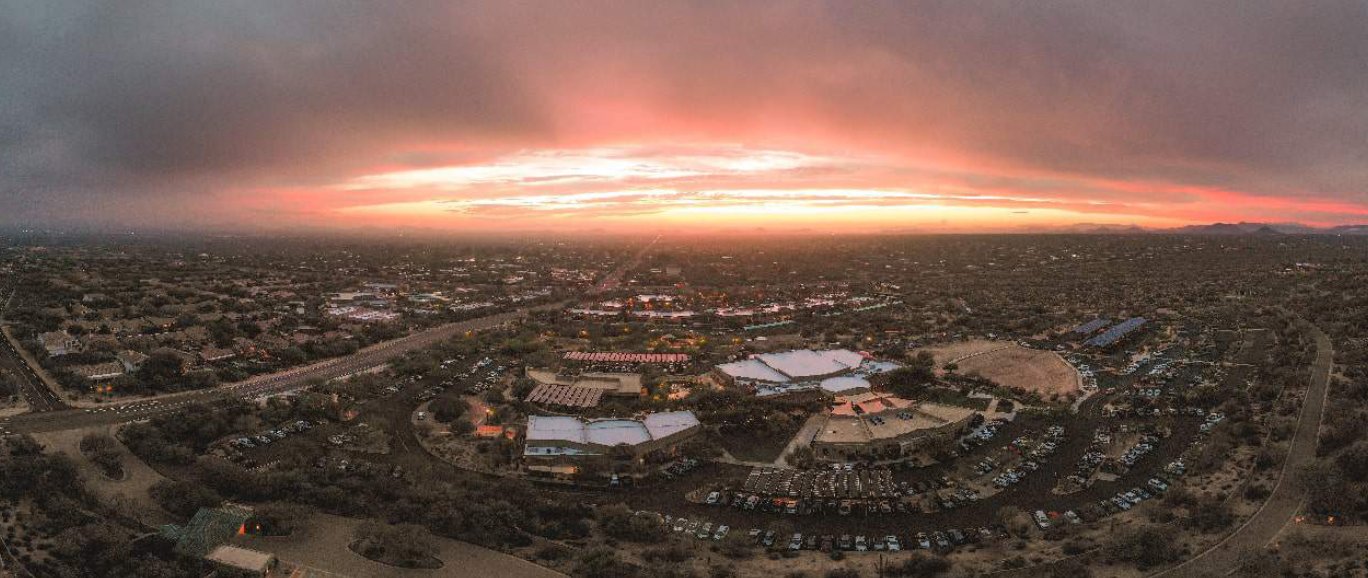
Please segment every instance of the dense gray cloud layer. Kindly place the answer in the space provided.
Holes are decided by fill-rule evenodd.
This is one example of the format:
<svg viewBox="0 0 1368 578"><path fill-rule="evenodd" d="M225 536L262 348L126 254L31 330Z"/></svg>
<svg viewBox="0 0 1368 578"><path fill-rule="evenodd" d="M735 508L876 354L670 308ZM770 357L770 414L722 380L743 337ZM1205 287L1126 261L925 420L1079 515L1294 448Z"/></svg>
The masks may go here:
<svg viewBox="0 0 1368 578"><path fill-rule="evenodd" d="M796 143L931 158L969 159L1003 173L1165 181L1267 194L1368 204L1368 3L1362 2L731 2L340 2L0 0L0 221L150 222L166 211L207 222L234 200L223 191L246 186L301 186L339 182L366 167L445 164L526 148L587 146L600 142L692 140Z"/></svg>

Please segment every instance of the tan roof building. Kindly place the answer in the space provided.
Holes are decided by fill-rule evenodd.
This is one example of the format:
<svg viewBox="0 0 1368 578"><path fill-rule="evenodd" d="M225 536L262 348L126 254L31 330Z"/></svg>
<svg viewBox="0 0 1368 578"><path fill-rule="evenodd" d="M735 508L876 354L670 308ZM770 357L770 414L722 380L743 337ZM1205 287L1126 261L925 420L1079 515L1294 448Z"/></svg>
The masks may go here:
<svg viewBox="0 0 1368 578"><path fill-rule="evenodd" d="M890 460L933 449L938 445L950 443L967 428L976 412L971 409L925 402L918 402L880 393L862 393L854 395L838 397L836 405L828 413L826 421L814 437L812 447L817 458L826 461L877 460Z"/></svg>
<svg viewBox="0 0 1368 578"><path fill-rule="evenodd" d="M117 362L98 363L98 364L75 366L70 369L78 375L88 380L95 381L99 381L117 378L125 373L123 365Z"/></svg>
<svg viewBox="0 0 1368 578"><path fill-rule="evenodd" d="M268 576L278 563L275 555L264 552L228 545L222 545L215 548L206 555L205 559L221 566L248 573L253 576Z"/></svg>
<svg viewBox="0 0 1368 578"><path fill-rule="evenodd" d="M529 378L540 384L557 386L574 387L602 390L603 395L630 396L634 397L642 394L642 375L634 373L599 373L593 372L574 375L562 375L546 369L529 369L525 372Z"/></svg>

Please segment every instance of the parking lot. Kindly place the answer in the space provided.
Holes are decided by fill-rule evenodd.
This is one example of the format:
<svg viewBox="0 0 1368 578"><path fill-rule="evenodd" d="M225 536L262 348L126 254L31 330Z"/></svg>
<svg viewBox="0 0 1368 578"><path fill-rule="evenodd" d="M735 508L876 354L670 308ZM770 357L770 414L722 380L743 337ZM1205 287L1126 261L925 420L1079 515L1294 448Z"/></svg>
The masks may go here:
<svg viewBox="0 0 1368 578"><path fill-rule="evenodd" d="M795 470L783 473L708 463L688 475L654 483L648 488L618 496L634 508L735 528L764 528L782 521L799 533L821 536L864 535L869 539L891 535L899 536L904 548L908 539L924 531L934 543L934 532L955 529L963 530L994 526L999 508L1010 504L1030 513L1038 511L1051 523L1072 511L1081 520L1097 519L1112 510L1102 504L1137 488L1156 495L1148 480L1155 478L1188 447L1207 418L1193 415L1166 416L1173 434L1150 444L1150 449L1134 456L1133 465L1110 481L1102 481L1064 496L1053 491L1063 477L1071 474L1092 448L1094 433L1098 426L1115 424L1116 419L1103 417L1098 409L1104 395L1085 403L1080 413L1051 418L1027 416L1018 423L1003 425L995 437L950 463L906 470L853 469L848 473L829 469ZM1006 464L984 474L972 469L1005 446L1023 446L1019 459L1036 461L1036 469L994 494L973 490L1003 473ZM864 498L803 496L814 487L828 493L836 480L846 480L844 488L856 480L876 488L887 488L881 480L893 483L888 495ZM682 500L685 494L699 495L700 488L706 489L697 503ZM1031 459L1031 453L1043 449L1048 441L1054 448ZM706 495L719 492L714 504L707 504ZM756 495L753 509L745 506ZM978 481L964 483L974 475Z"/></svg>

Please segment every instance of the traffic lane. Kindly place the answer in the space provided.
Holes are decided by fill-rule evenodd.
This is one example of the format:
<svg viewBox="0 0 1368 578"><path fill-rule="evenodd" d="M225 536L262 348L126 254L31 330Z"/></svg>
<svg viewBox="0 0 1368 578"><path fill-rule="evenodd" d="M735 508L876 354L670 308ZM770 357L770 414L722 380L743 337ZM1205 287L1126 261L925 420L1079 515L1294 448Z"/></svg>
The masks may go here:
<svg viewBox="0 0 1368 578"><path fill-rule="evenodd" d="M31 411L53 411L67 407L56 394L46 387L27 364L13 350L7 339L4 345L5 352L0 357L4 358L5 364L20 380L20 393L24 396L30 407Z"/></svg>
<svg viewBox="0 0 1368 578"><path fill-rule="evenodd" d="M14 433L37 433L131 422L169 412L191 403L210 403L231 398L250 398L281 394L306 387L315 379L328 380L377 367L402 354L433 344L462 332L489 329L519 318L527 311L520 310L445 325L359 351L356 357L329 360L305 367L204 390L174 393L151 400L155 405L134 408L128 407L142 402L98 408L63 410L25 414L15 418L6 428Z"/></svg>

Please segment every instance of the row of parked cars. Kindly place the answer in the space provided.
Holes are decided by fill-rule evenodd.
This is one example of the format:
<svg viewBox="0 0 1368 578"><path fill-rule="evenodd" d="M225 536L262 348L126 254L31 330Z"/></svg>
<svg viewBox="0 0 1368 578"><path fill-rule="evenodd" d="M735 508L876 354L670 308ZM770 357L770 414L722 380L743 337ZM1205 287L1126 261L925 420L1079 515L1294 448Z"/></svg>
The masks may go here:
<svg viewBox="0 0 1368 578"><path fill-rule="evenodd" d="M793 515L835 514L844 516L856 513L865 515L918 512L922 511L902 500L866 500L774 497L767 497L741 492L712 491L708 494L705 500L706 505L721 506L730 506L740 510Z"/></svg>
<svg viewBox="0 0 1368 578"><path fill-rule="evenodd" d="M1152 451L1155 447L1159 440L1156 436L1147 434L1141 437L1140 441L1134 446L1128 449L1118 460L1121 463L1128 467L1133 466L1138 460Z"/></svg>
<svg viewBox="0 0 1368 578"><path fill-rule="evenodd" d="M276 441L284 439L292 434L299 433L312 429L313 424L307 420L298 420L298 421L280 426L274 429L252 436L239 437L230 441L229 445L242 449L268 445Z"/></svg>
<svg viewBox="0 0 1368 578"><path fill-rule="evenodd" d="M1004 418L998 418L986 423L962 437L958 445L961 454L967 454L975 448L979 447L987 443L996 437L1000 428L1009 421Z"/></svg>
<svg viewBox="0 0 1368 578"><path fill-rule="evenodd" d="M817 498L886 498L901 495L899 486L894 482L892 472L886 468L870 469L852 469L851 464L837 465L830 469L798 469L761 467L753 468L742 485L742 490L760 495Z"/></svg>
<svg viewBox="0 0 1368 578"><path fill-rule="evenodd" d="M1005 529L983 528L956 528L944 531L923 532L902 536L895 535L873 536L844 534L840 535L823 535L795 533L787 537L787 542L780 542L784 538L772 530L751 529L748 535L756 544L768 549L784 548L791 551L814 550L823 552L842 551L864 552L869 551L895 551L919 549L941 552L948 552L961 545L998 540L1007 536Z"/></svg>
<svg viewBox="0 0 1368 578"><path fill-rule="evenodd" d="M1063 439L1065 431L1063 427L1058 425L1052 425L1047 429L1043 439L1037 442L1027 437L1019 437L1013 440L1011 447L1022 452L1023 461L1015 467L1008 468L993 478L992 482L995 487L1002 489L1015 485L1024 479L1028 473L1038 470L1040 466L1039 461L1055 453L1058 449L1058 445ZM995 470L998 466L997 462L988 458L976 465L975 472L985 475Z"/></svg>
<svg viewBox="0 0 1368 578"><path fill-rule="evenodd" d="M920 549L947 552L960 545L998 540L1008 537L1005 527L980 527L976 528L955 528L943 531L922 532L903 536L894 535L874 536L844 534L840 535L824 535L795 533L786 537L773 530L755 528L748 531L747 536L752 543L767 549L786 549L791 551L810 550L829 552L836 550L861 552L866 551L894 551ZM670 531L702 540L720 541L731 533L730 526L699 520L692 520L646 512L636 514L653 516Z"/></svg>
<svg viewBox="0 0 1368 578"><path fill-rule="evenodd" d="M699 467L701 463L697 460L692 458L682 458L671 463L662 468L661 475L666 479L671 479L685 475Z"/></svg>
<svg viewBox="0 0 1368 578"><path fill-rule="evenodd" d="M661 518L663 524L673 532L693 536L698 539L719 541L725 538L730 530L729 526L719 523L715 528L713 523L696 520L691 521L684 517L676 518L666 515Z"/></svg>
<svg viewBox="0 0 1368 578"><path fill-rule="evenodd" d="M1099 518L1129 510L1148 500L1155 498L1166 492L1176 479L1184 474L1186 468L1181 458L1166 465L1162 473L1157 474L1150 478L1142 485L1118 492L1114 496L1100 500L1096 503L1087 507L1082 510L1092 519Z"/></svg>
<svg viewBox="0 0 1368 578"><path fill-rule="evenodd" d="M1206 416L1206 419L1203 424L1198 428L1201 433L1208 433L1217 425L1222 421L1223 421L1225 416L1221 413L1217 412L1212 412Z"/></svg>
<svg viewBox="0 0 1368 578"><path fill-rule="evenodd" d="M703 502L711 506L729 506L741 510L795 515L828 514L844 515L859 514L865 515L916 512L924 511L918 500L907 500L913 496L924 495L935 497L942 507L947 509L978 498L977 492L960 487L954 494L940 495L939 490L953 485L947 478L911 482L906 481L895 483L890 480L884 493L888 498L854 498L777 496L751 492L725 489L710 491ZM943 502L947 499L951 502L947 505Z"/></svg>

